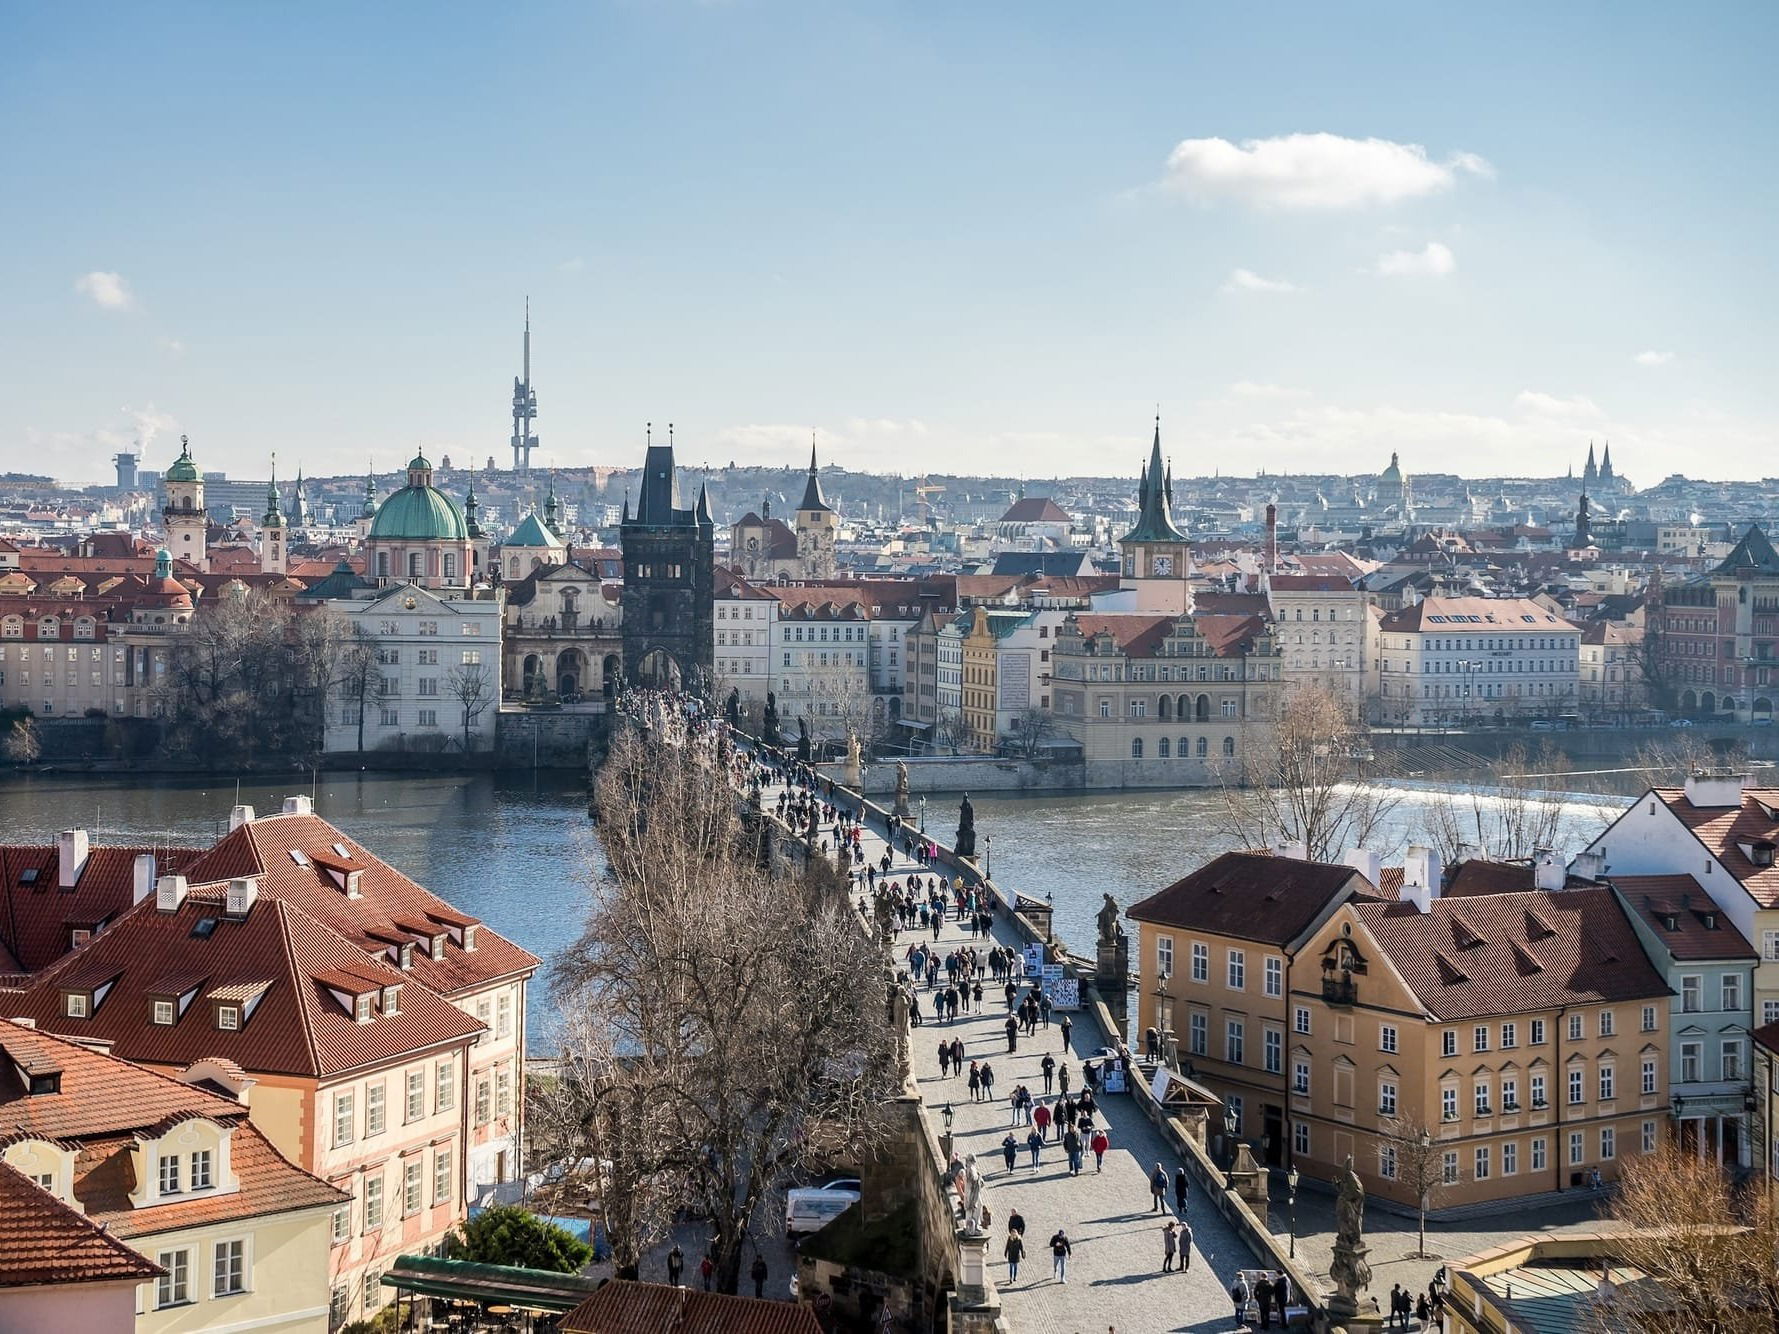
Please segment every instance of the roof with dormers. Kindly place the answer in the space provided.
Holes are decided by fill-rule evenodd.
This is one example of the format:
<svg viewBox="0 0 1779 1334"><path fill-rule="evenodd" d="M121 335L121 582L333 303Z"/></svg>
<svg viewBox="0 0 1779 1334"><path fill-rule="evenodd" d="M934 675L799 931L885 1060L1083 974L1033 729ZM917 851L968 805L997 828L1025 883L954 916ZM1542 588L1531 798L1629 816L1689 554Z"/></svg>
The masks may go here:
<svg viewBox="0 0 1779 1334"><path fill-rule="evenodd" d="M1779 843L1779 789L1746 787L1741 790L1739 803L1729 806L1695 806L1682 788L1653 788L1653 796L1662 802L1745 888L1761 907L1779 906L1779 866L1758 864L1750 859L1741 846L1766 842Z"/></svg>
<svg viewBox="0 0 1779 1334"><path fill-rule="evenodd" d="M70 949L72 929L92 930L121 913L132 904L135 860L140 855L154 855L158 873L177 873L202 854L199 848L92 846L72 888L60 889L61 868L58 844L42 845L0 845L0 950L14 957L18 967L31 972L48 966Z"/></svg>

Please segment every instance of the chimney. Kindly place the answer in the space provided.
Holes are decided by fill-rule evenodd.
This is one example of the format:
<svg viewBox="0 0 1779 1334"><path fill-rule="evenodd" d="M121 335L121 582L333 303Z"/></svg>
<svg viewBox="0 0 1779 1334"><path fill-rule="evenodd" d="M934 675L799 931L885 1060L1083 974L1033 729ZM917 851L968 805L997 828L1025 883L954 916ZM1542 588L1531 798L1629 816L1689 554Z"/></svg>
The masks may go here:
<svg viewBox="0 0 1779 1334"><path fill-rule="evenodd" d="M1273 852L1276 857L1300 860L1308 860L1308 854L1307 845L1301 842L1277 845L1273 848Z"/></svg>
<svg viewBox="0 0 1779 1334"><path fill-rule="evenodd" d="M1374 888L1379 886L1381 874L1381 855L1375 851L1359 847L1355 847L1347 850L1342 859L1342 863L1354 869L1364 876Z"/></svg>
<svg viewBox="0 0 1779 1334"><path fill-rule="evenodd" d="M230 880L226 898L225 911L229 917L241 918L246 916L256 901L257 897L257 878L242 877Z"/></svg>
<svg viewBox="0 0 1779 1334"><path fill-rule="evenodd" d="M157 910L163 912L173 912L178 910L185 900L188 890L188 883L184 875L162 875L156 883L156 894Z"/></svg>
<svg viewBox="0 0 1779 1334"><path fill-rule="evenodd" d="M1426 847L1410 846L1405 855L1402 900L1414 903L1421 913L1429 912L1431 900L1440 896L1443 867L1438 853Z"/></svg>
<svg viewBox="0 0 1779 1334"><path fill-rule="evenodd" d="M139 903L154 894L156 881L156 859L152 853L140 853L133 860L133 903Z"/></svg>
<svg viewBox="0 0 1779 1334"><path fill-rule="evenodd" d="M35 1019L31 1017L19 1016L15 1016L9 1021L22 1028L35 1029L37 1025Z"/></svg>
<svg viewBox="0 0 1779 1334"><path fill-rule="evenodd" d="M1688 801L1694 808L1727 808L1740 806L1743 778L1740 773L1719 771L1698 771L1688 776L1685 785L1685 794Z"/></svg>
<svg viewBox="0 0 1779 1334"><path fill-rule="evenodd" d="M1534 856L1535 888L1542 891L1555 891L1565 888L1567 877L1567 867L1562 856L1550 849L1537 849Z"/></svg>
<svg viewBox="0 0 1779 1334"><path fill-rule="evenodd" d="M1269 502L1265 508L1266 537L1265 570L1269 576L1276 572L1277 548L1277 505Z"/></svg>
<svg viewBox="0 0 1779 1334"><path fill-rule="evenodd" d="M66 891L75 887L89 857L89 835L85 829L63 830L58 837L58 887Z"/></svg>
<svg viewBox="0 0 1779 1334"><path fill-rule="evenodd" d="M1605 872L1605 863L1603 854L1589 851L1578 854L1572 861L1569 868L1570 874L1590 882L1597 882Z"/></svg>
<svg viewBox="0 0 1779 1334"><path fill-rule="evenodd" d="M313 806L310 798L305 795L293 795L285 798L282 807L282 813L286 815L308 815L313 814Z"/></svg>
<svg viewBox="0 0 1779 1334"><path fill-rule="evenodd" d="M256 813L253 805L243 804L237 804L231 807L229 827L231 833L239 829L242 825L250 822L256 818Z"/></svg>

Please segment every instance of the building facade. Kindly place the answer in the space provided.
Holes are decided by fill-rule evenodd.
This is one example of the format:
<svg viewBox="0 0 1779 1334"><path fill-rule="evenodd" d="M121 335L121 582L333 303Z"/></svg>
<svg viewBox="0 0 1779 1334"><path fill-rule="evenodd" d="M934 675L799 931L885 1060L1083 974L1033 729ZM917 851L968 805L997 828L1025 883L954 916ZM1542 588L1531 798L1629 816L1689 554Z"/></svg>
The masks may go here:
<svg viewBox="0 0 1779 1334"><path fill-rule="evenodd" d="M1687 715L1742 722L1771 721L1779 694L1779 555L1759 525L1753 525L1716 569L1686 582L1663 586L1647 612L1646 633L1654 638L1652 651L1657 678L1650 683L1664 697L1657 702Z"/></svg>
<svg viewBox="0 0 1779 1334"><path fill-rule="evenodd" d="M1374 720L1392 726L1441 726L1485 717L1500 720L1558 716L1575 711L1579 703L1579 628L1527 598L1430 597L1382 617L1377 624L1380 690Z"/></svg>
<svg viewBox="0 0 1779 1334"><path fill-rule="evenodd" d="M620 528L624 571L623 614L623 664L627 682L644 686L708 690L714 673L714 528L705 491L702 486L694 508L680 508L672 444L647 447L638 506L633 517L627 503Z"/></svg>

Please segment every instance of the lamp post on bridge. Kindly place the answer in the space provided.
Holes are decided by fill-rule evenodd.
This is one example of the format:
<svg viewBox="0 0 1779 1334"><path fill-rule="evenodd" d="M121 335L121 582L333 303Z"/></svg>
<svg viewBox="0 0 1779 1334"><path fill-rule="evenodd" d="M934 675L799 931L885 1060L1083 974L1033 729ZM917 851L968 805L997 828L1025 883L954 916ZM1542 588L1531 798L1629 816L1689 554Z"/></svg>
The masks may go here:
<svg viewBox="0 0 1779 1334"><path fill-rule="evenodd" d="M1295 1242L1296 1236L1295 1213L1295 1204L1300 1176L1294 1163L1287 1173L1289 1219L1289 1258L1295 1260Z"/></svg>

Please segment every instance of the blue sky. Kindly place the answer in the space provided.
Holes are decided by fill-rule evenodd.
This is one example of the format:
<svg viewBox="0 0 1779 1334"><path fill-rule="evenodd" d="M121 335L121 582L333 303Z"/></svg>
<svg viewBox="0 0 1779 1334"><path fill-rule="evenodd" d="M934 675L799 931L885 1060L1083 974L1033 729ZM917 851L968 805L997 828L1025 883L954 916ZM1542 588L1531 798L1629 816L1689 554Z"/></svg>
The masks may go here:
<svg viewBox="0 0 1779 1334"><path fill-rule="evenodd" d="M1552 472L1610 438L1617 467L1645 485L1667 474L1761 477L1776 434L1773 67L1779 8L1758 4L949 5L636 1L614 5L0 5L0 468L46 469L74 482L107 480L111 451L141 436L157 466L187 430L202 466L258 477L275 449L282 473L394 468L414 450L503 460L523 298L531 295L543 463L636 463L645 420L677 422L682 460L794 462L817 431L826 454L857 468L1135 474L1157 403L1177 473L1377 469L1398 449L1408 471Z"/></svg>

